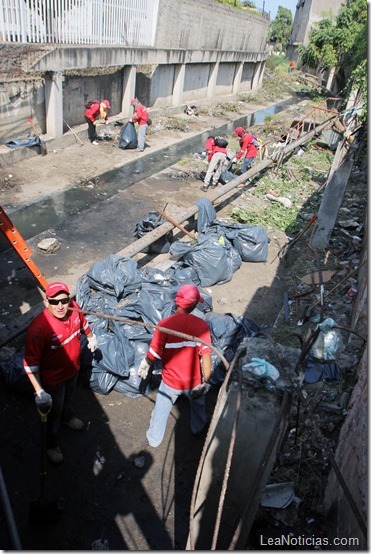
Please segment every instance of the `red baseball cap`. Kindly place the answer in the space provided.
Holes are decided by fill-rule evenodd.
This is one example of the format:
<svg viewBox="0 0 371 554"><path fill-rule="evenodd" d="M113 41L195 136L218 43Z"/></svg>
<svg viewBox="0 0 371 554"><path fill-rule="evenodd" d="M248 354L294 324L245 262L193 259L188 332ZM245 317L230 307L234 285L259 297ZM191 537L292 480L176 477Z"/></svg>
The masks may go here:
<svg viewBox="0 0 371 554"><path fill-rule="evenodd" d="M108 100L103 100L102 102L104 103L107 108L107 109L111 109L111 106Z"/></svg>
<svg viewBox="0 0 371 554"><path fill-rule="evenodd" d="M132 98L130 102L131 106L132 105L138 102L138 99L136 98Z"/></svg>
<svg viewBox="0 0 371 554"><path fill-rule="evenodd" d="M245 133L245 129L241 127L237 127L234 132L233 135L233 136L237 137L235 136L240 136Z"/></svg>
<svg viewBox="0 0 371 554"><path fill-rule="evenodd" d="M184 308L189 308L193 306L199 302L203 303L204 299L201 295L197 287L190 284L181 286L178 291L174 301L179 307Z"/></svg>
<svg viewBox="0 0 371 554"><path fill-rule="evenodd" d="M45 293L47 297L53 297L62 292L67 293L65 294L70 295L69 289L67 285L61 282L51 282L47 287Z"/></svg>

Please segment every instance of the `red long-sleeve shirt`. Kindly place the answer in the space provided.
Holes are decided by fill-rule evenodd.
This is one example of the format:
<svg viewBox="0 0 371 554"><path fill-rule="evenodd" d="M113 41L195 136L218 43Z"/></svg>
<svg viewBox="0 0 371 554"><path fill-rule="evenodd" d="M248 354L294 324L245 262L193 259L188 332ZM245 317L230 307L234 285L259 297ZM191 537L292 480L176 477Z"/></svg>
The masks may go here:
<svg viewBox="0 0 371 554"><path fill-rule="evenodd" d="M91 106L90 107L85 109L84 115L85 115L93 124L96 119L101 117L100 110L100 103L98 102L93 102ZM105 120L108 120L108 116L106 114Z"/></svg>
<svg viewBox="0 0 371 554"><path fill-rule="evenodd" d="M135 114L133 115L132 120L134 123L138 123L139 126L146 124L148 124L148 114L147 110L142 104L138 104L135 108Z"/></svg>
<svg viewBox="0 0 371 554"><path fill-rule="evenodd" d="M161 360L163 368L162 376L163 381L169 386L177 390L191 389L201 383L201 373L200 356L211 353L211 349L197 341L191 341L172 335L163 332L156 329L152 338L147 355L148 360ZM184 312L177 312L171 316L160 321L158 325L173 330L200 338L211 344L211 337L209 327L205 321L195 315Z"/></svg>
<svg viewBox="0 0 371 554"><path fill-rule="evenodd" d="M240 142L240 150L237 154L235 158L240 159L243 157L249 158L253 158L257 156L258 151L255 145L254 144L254 139L251 133L246 133L241 137Z"/></svg>
<svg viewBox="0 0 371 554"><path fill-rule="evenodd" d="M216 152L221 152L227 154L227 148L225 147L221 147L216 145L213 137L210 137L206 140L205 147L207 154L207 160L210 162L213 156Z"/></svg>
<svg viewBox="0 0 371 554"><path fill-rule="evenodd" d="M66 320L59 319L53 316L46 307L31 323L27 329L24 362L24 368L26 373L40 374L41 382L51 386L62 383L70 379L79 371L80 365L79 359L80 355L80 334L90 335L91 330L85 316L79 312L67 311L68 316ZM70 306L80 308L76 302L71 301Z"/></svg>

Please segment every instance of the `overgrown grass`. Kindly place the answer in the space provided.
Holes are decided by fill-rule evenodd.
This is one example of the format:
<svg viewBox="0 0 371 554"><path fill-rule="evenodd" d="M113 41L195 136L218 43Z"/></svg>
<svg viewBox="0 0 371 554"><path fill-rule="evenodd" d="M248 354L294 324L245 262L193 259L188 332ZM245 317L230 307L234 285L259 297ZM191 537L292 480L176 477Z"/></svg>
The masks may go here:
<svg viewBox="0 0 371 554"><path fill-rule="evenodd" d="M315 140L306 149L306 154L303 158L294 154L283 167L266 173L255 188L251 190L252 196L263 199L267 193L274 190L279 191L274 195L289 198L292 202L292 207L286 208L278 202L271 202L259 208L252 210L248 208L235 208L231 214L233 219L244 224L268 226L281 230L292 236L297 234L303 227L310 216L317 212L321 196L319 186L325 181L333 159L333 152L314 149Z"/></svg>
<svg viewBox="0 0 371 554"><path fill-rule="evenodd" d="M171 117L167 117L163 122L163 126L168 130L177 130L183 132L189 132L190 128L190 119Z"/></svg>
<svg viewBox="0 0 371 554"><path fill-rule="evenodd" d="M272 226L277 228L292 235L297 233L303 225L302 220L298 220L298 208L294 206L287 208L278 203L274 202L270 204L260 212L252 212L244 208L234 208L232 211L232 218L240 223L255 225L260 225L264 227Z"/></svg>
<svg viewBox="0 0 371 554"><path fill-rule="evenodd" d="M287 72L287 69L289 61L287 57L282 55L283 56L272 56L274 55L267 57L266 65L266 69L274 71L275 69L280 67L281 66L285 65Z"/></svg>

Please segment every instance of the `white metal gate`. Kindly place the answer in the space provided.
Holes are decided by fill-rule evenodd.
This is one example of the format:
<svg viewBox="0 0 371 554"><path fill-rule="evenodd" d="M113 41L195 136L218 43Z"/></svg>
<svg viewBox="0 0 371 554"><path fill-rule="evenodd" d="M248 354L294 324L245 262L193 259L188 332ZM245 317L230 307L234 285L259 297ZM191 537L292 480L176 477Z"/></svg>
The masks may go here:
<svg viewBox="0 0 371 554"><path fill-rule="evenodd" d="M7 42L28 43L111 45L130 46L153 46L158 12L158 0L2 0L0 11L0 40Z"/></svg>

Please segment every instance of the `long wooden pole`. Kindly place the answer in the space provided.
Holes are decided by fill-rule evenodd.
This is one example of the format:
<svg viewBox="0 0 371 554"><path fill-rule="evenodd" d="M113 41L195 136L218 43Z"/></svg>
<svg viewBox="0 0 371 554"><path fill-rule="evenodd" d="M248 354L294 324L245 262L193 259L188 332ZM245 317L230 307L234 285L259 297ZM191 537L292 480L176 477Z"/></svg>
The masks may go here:
<svg viewBox="0 0 371 554"><path fill-rule="evenodd" d="M185 234L189 236L192 240L196 240L195 236L174 220L164 212L162 210L158 209L155 210L159 213L159 214Z"/></svg>

